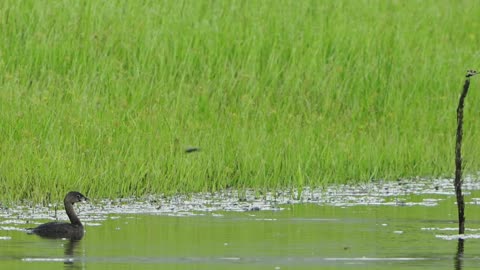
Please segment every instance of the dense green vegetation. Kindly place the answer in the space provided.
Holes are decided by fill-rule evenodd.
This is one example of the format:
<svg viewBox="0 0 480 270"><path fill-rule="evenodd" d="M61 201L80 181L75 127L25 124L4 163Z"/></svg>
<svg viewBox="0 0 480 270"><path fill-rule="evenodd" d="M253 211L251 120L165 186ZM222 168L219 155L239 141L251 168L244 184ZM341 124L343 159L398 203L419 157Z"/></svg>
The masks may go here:
<svg viewBox="0 0 480 270"><path fill-rule="evenodd" d="M62 198L67 190L77 189L91 197L100 197L215 190L227 187L273 188L419 176L452 176L454 169L455 110L466 70L480 66L479 27L480 3L475 1L243 1L36 1L5 0L0 2L0 200L11 201L26 198L43 199L48 192L55 198ZM480 85L474 77L466 106L464 152L467 172L475 172L480 166L478 137L480 129ZM189 146L200 146L201 152L186 154L182 150Z"/></svg>

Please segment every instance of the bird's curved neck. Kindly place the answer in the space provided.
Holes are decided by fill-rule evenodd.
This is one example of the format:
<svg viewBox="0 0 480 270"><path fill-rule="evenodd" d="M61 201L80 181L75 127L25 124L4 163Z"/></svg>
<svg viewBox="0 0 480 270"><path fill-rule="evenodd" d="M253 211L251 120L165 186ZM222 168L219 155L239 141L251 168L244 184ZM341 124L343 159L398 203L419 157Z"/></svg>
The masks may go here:
<svg viewBox="0 0 480 270"><path fill-rule="evenodd" d="M65 201L64 200L65 209L68 216L70 220L71 224L76 225L82 225L79 218L77 216L73 207L73 204L69 202Z"/></svg>

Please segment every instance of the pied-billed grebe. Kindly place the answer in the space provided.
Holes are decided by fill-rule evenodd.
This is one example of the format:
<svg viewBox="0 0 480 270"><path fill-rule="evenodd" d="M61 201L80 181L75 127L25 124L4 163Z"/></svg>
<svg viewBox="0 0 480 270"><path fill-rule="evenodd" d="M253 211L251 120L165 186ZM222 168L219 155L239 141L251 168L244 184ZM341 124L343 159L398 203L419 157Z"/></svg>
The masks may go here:
<svg viewBox="0 0 480 270"><path fill-rule="evenodd" d="M74 211L73 204L77 202L87 201L88 200L85 196L78 192L72 191L67 194L64 199L64 204L66 212L69 218L71 223L55 222L51 222L40 225L35 228L29 229L29 233L38 235L42 237L49 238L63 238L75 240L79 240L83 237L84 233L84 229L82 224Z"/></svg>

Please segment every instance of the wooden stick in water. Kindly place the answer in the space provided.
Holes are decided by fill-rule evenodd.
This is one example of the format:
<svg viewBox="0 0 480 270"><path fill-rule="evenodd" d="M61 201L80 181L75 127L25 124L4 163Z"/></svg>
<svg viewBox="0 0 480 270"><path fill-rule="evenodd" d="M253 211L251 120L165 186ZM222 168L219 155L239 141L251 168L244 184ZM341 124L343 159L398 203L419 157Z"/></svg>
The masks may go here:
<svg viewBox="0 0 480 270"><path fill-rule="evenodd" d="M472 70L468 70L466 75L466 79L464 83L463 90L460 96L459 103L457 109L457 129L456 136L455 159L455 167L456 165L454 182L457 204L458 211L459 229L459 234L464 234L465 228L465 222L464 207L465 209L464 197L462 191L462 168L463 170L462 162L462 158L461 151L463 135L463 116L464 104L465 98L468 92L470 84L470 78L475 75L480 74L476 71Z"/></svg>

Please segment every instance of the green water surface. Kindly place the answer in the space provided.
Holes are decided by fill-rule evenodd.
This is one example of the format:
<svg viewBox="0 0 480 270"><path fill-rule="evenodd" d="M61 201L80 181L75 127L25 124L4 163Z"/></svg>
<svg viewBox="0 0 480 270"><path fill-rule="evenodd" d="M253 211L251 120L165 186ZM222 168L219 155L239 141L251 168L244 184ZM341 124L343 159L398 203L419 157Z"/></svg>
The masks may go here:
<svg viewBox="0 0 480 270"><path fill-rule="evenodd" d="M284 205L283 211L264 211L197 213L189 216L150 215L142 214L106 215L106 219L97 221L86 221L86 235L80 242L70 242L66 240L47 240L15 230L0 230L0 263L3 269L56 269L60 268L83 269L388 269L470 269L480 264L480 239L475 238L480 232L479 206L467 203L467 238L464 243L463 259L456 260L458 241L442 239L439 235L456 236L456 207L453 197L443 196L436 206L398 206L375 205L343 207L310 204ZM426 196L416 196L411 201L423 201ZM23 228L28 225L18 224ZM428 198L436 198L430 194Z"/></svg>

